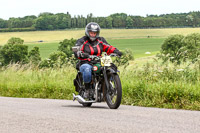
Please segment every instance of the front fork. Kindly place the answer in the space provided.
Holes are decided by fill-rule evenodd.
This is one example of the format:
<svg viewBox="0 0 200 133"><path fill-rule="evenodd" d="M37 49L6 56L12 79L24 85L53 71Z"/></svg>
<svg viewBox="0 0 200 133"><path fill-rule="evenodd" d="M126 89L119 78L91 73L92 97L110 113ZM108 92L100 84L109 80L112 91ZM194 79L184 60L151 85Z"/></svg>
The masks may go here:
<svg viewBox="0 0 200 133"><path fill-rule="evenodd" d="M109 89L109 87L108 78L106 72L107 68L106 66L103 70L104 79L106 86L107 89Z"/></svg>
<svg viewBox="0 0 200 133"><path fill-rule="evenodd" d="M113 93L114 93L114 89L112 85L112 83L111 85L108 81L107 70L108 70L106 66L103 70L103 73L106 86L107 90L106 93L110 92ZM115 74L117 74L118 71L114 71L113 69L109 69L109 72ZM109 79L109 81L110 81L110 80Z"/></svg>

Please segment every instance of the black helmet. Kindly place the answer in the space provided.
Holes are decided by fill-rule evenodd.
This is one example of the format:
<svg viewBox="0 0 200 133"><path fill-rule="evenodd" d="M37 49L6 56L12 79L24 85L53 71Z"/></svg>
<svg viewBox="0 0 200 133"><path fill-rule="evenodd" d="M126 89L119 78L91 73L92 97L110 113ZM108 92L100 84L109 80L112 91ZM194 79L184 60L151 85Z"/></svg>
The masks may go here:
<svg viewBox="0 0 200 133"><path fill-rule="evenodd" d="M90 38L90 40L94 41L94 39L95 41L97 37L99 37L100 30L100 26L96 23L95 22L91 22L87 24L85 30L85 32L86 36ZM96 32L97 33L95 37L91 37L89 34L89 32Z"/></svg>

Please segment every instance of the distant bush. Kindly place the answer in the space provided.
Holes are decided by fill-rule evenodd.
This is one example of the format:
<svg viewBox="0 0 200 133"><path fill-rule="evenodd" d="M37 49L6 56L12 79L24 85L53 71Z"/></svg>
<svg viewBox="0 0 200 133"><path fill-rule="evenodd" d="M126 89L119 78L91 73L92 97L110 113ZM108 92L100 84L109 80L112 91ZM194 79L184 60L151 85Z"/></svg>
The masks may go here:
<svg viewBox="0 0 200 133"><path fill-rule="evenodd" d="M50 67L49 62L49 60L47 59L45 59L41 61L39 65L39 68L49 68Z"/></svg>
<svg viewBox="0 0 200 133"><path fill-rule="evenodd" d="M14 37L10 38L7 42L7 44L13 44L11 45L18 44L23 44L24 42L25 41L19 38Z"/></svg>
<svg viewBox="0 0 200 133"><path fill-rule="evenodd" d="M126 50L122 52L124 54L120 57L122 58L115 58L113 61L113 63L117 65L118 66L122 66L127 67L129 65L129 61L132 60L134 60L134 58L133 54L131 50L126 49Z"/></svg>
<svg viewBox="0 0 200 133"><path fill-rule="evenodd" d="M180 64L183 57L184 57L183 50L184 52L183 46L183 42L184 36L182 35L176 34L178 35L172 35L167 38L164 42L161 47L161 53L163 56L160 55L159 57L161 57L165 63L168 59L169 60L172 62L178 62L178 64Z"/></svg>
<svg viewBox="0 0 200 133"><path fill-rule="evenodd" d="M181 62L185 62L188 59L194 62L194 61L198 60L197 59L200 55L200 34L198 33L192 33L194 34L190 34L185 37L182 35L176 34L178 35L172 35L167 38L164 42L161 47L161 54L156 55L161 58L163 61L164 62L168 61L168 60L172 62L172 63L181 64Z"/></svg>
<svg viewBox="0 0 200 133"><path fill-rule="evenodd" d="M36 65L39 64L39 63L41 60L40 54L39 47L34 47L29 53L28 55L29 61L30 62Z"/></svg>
<svg viewBox="0 0 200 133"><path fill-rule="evenodd" d="M192 33L194 34L190 34L185 37L183 43L184 46L187 51L186 54L187 57L194 62L195 62L200 55L200 33Z"/></svg>
<svg viewBox="0 0 200 133"><path fill-rule="evenodd" d="M19 63L17 62L23 63L23 64L28 62L28 57L27 59L28 51L28 46L24 45L23 44L24 40L23 40L19 38L12 38L8 40L7 44L4 45L0 50L0 54L2 65L8 65L10 63Z"/></svg>
<svg viewBox="0 0 200 133"><path fill-rule="evenodd" d="M73 51L72 52L72 47L75 45L76 41L75 39L71 38L70 40L66 39L65 38L62 42L58 43L60 44L58 48L58 50L64 52L68 58L71 57L72 57Z"/></svg>
<svg viewBox="0 0 200 133"><path fill-rule="evenodd" d="M65 63L66 65L66 60L67 62L66 58L66 54L65 53L61 51L56 51L58 52L51 53L48 59L43 60L40 64L40 68L45 67L49 68L49 67L53 68L57 67L61 68Z"/></svg>

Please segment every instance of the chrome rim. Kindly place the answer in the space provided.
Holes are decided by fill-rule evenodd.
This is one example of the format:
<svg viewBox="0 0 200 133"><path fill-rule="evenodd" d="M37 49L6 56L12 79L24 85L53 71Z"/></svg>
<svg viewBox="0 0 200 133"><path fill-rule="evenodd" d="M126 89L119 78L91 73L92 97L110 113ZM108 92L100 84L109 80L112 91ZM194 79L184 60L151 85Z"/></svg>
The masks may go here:
<svg viewBox="0 0 200 133"><path fill-rule="evenodd" d="M112 79L114 78L111 76L109 81L110 89L108 91L108 99L110 103L111 104L115 104L117 100L117 91L116 87L117 87L116 85L116 81Z"/></svg>

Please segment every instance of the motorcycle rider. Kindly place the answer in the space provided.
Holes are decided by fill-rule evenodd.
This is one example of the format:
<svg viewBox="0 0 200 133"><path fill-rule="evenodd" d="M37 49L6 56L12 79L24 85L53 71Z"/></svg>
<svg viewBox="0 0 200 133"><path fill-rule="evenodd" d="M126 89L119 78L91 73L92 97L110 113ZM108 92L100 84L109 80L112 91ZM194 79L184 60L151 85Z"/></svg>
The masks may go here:
<svg viewBox="0 0 200 133"><path fill-rule="evenodd" d="M100 27L97 23L93 22L91 22L87 24L85 28L85 36L77 40L76 45L77 46L79 47L79 51L78 51L74 53L76 58L77 58L80 60L77 65L77 69L79 69L82 74L83 79L85 86L86 90L87 89L90 87L90 83L92 78L92 66L91 59L89 59L89 55L94 55L101 56L102 52L106 52L108 55L112 53L115 53L120 56L123 54L116 48L107 43L107 42L104 38L99 36L100 32ZM75 86L76 88L76 85ZM76 90L77 92L77 89Z"/></svg>

